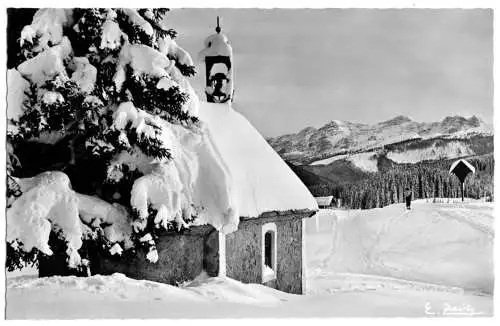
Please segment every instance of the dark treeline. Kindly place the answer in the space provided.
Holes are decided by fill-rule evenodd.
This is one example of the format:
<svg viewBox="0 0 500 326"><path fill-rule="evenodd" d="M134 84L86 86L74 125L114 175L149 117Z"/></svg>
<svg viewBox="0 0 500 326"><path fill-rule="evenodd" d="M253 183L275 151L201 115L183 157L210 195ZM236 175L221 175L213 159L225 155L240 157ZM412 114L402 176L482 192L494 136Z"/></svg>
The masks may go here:
<svg viewBox="0 0 500 326"><path fill-rule="evenodd" d="M461 197L461 185L456 176L449 174L449 168L454 160L445 160L441 161L423 162L415 164L395 164L388 169L379 173L369 175L361 181L341 184L320 184L308 186L313 196L325 196L332 195L336 198L341 200L342 206L354 209L368 209L404 202L403 193L407 186L413 191L413 199L428 198L456 198ZM476 169L476 173L468 176L465 182L465 196L470 198L493 197L493 183L494 159L492 154L467 159Z"/></svg>

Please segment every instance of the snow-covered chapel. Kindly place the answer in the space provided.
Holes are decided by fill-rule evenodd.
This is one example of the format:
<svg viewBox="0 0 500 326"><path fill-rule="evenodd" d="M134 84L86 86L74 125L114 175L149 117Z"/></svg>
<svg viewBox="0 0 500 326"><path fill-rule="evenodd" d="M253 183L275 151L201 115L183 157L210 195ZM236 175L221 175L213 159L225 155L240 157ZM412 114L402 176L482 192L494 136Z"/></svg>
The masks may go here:
<svg viewBox="0 0 500 326"><path fill-rule="evenodd" d="M231 176L231 187L239 218L235 225L193 226L181 235L173 232L157 241L158 261L154 264L149 263L144 255L138 255L132 264L112 256L102 261L101 273L121 272L131 277L169 283L181 282L193 279L203 271L212 276L223 275L247 283L263 283L279 290L291 293L304 293L305 289L305 219L313 215L317 209L316 202L305 186L251 124L239 113L226 104L215 104L202 102L200 106L200 119L206 124L216 148L219 152Z"/></svg>
<svg viewBox="0 0 500 326"><path fill-rule="evenodd" d="M156 12L125 9L101 10L92 18L101 20L99 42L87 55L76 56L70 40L62 33L69 27L78 32L85 27L85 15L76 20L68 9L42 9L36 13L32 24L22 29L21 42L33 42L36 49L23 63L8 71L8 119L22 121L8 125L12 135L26 132L22 117L32 110L23 106L23 90L35 90L43 108L59 105L68 99L63 91L40 86L54 78L73 80L88 103L108 112L106 124L82 144L86 149L100 159L106 157L106 180L122 185L130 180L131 190L125 194L114 190L107 196L108 188L98 191L82 186L86 180L70 169L78 165L78 153L71 152L72 165L67 169L34 174L8 175L17 191L7 203L7 240L15 250L21 247L26 251L36 248L44 254L39 261L39 275L46 276L64 273L65 267L87 266L87 272L93 274L110 274L119 272L133 278L176 284L193 279L205 271L210 276L225 276L247 283L261 283L288 293L304 293L305 268L304 221L318 210L317 203L306 187L245 117L232 108L234 67L231 45L219 27L207 40L202 54L207 74L207 102L199 100L188 80L185 67L194 66L190 56L165 32L156 33ZM195 117L195 123L179 121L139 101L141 94L135 94L134 81L144 76L141 86L154 80L156 88L168 92L179 91L186 95L179 117ZM109 94L124 91L115 101L103 101L95 93L100 75L94 65L100 64L94 54L109 49L103 62L113 62L114 67ZM41 128L39 133L30 135L29 141L56 144L59 140L52 130ZM68 250L55 254L48 243L56 230L64 239ZM90 238L89 234L104 238L105 255L98 247L82 246L82 239ZM145 34L152 45L135 44L136 40L123 26L129 25ZM163 155L146 148L141 139L148 139ZM15 145L13 153L22 157L22 145ZM132 251L133 243L145 244ZM110 137L116 133L118 141L114 144Z"/></svg>

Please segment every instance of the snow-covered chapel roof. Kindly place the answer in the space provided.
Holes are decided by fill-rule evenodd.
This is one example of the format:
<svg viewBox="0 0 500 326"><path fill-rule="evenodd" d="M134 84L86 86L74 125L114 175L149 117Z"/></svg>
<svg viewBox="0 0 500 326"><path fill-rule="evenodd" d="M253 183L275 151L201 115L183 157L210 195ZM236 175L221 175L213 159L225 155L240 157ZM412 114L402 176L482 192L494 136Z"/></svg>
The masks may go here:
<svg viewBox="0 0 500 326"><path fill-rule="evenodd" d="M257 217L263 213L274 211L309 210L318 210L318 204L307 188L251 124L248 120L239 113L232 109L230 105L201 102L199 117L206 125L216 146L230 173L240 216L245 217Z"/></svg>

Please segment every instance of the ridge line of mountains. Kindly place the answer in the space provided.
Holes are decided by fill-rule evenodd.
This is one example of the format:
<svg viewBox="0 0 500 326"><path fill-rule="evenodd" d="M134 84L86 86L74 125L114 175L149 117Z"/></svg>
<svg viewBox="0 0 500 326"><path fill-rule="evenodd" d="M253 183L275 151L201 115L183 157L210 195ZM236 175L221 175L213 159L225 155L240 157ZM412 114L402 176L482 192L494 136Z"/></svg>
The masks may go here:
<svg viewBox="0 0 500 326"><path fill-rule="evenodd" d="M460 186L456 179L448 174L451 163L459 158L467 158L476 168L476 174L467 177L467 196L474 198L486 198L492 201L493 193L494 146L493 137L493 126L474 116L467 118L459 116L449 116L438 122L418 122L408 117L400 115L394 118L371 125L344 121L333 120L319 128L307 127L297 132L267 139L268 143L287 163L309 189L314 196L333 196L342 200L342 205L351 208L370 208L379 207L403 201L402 190L408 186L414 191L414 198L460 197Z"/></svg>
<svg viewBox="0 0 500 326"><path fill-rule="evenodd" d="M367 124L333 120L319 128L307 127L296 133L288 134L276 137L266 138L270 145L286 160L296 164L307 164L336 155L380 149L385 146L412 140L416 141L436 138L451 139L467 139L474 136L493 136L493 126L485 123L475 115L468 119L460 116L449 116L438 122L418 122L409 117L400 115L391 119L371 125Z"/></svg>

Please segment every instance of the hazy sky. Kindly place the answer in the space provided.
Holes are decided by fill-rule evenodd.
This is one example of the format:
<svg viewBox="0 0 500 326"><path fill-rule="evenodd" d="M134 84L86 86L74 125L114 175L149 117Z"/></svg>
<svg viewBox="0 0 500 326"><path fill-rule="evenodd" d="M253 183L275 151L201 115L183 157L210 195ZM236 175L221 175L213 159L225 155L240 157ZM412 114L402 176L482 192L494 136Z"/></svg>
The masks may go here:
<svg viewBox="0 0 500 326"><path fill-rule="evenodd" d="M221 16L222 29L233 45L235 69L235 109L243 113L264 136L274 136L298 131L307 126L318 127L333 119L367 123L375 123L401 114L410 116L418 121L437 121L448 115L478 116L490 124L493 119L493 14L491 10L428 9L329 9L325 10L291 9L174 9L167 16L170 26L179 32L178 42L196 58L206 36L214 32L217 15ZM199 72L193 83L200 94L203 89L203 68Z"/></svg>

